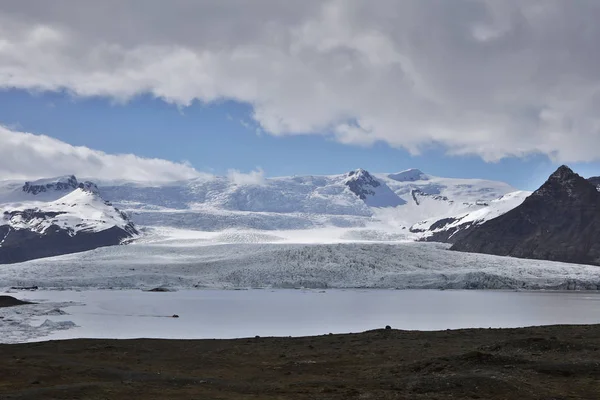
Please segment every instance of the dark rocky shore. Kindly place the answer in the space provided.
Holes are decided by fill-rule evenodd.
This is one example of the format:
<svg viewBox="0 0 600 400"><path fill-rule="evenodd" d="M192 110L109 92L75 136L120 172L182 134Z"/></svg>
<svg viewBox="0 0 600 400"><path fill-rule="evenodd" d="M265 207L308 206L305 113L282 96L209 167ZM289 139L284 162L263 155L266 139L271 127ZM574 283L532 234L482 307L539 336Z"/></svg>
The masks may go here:
<svg viewBox="0 0 600 400"><path fill-rule="evenodd" d="M4 295L0 295L0 308L7 307L12 307L21 305L32 304L29 302L23 301L15 298L11 296Z"/></svg>
<svg viewBox="0 0 600 400"><path fill-rule="evenodd" d="M0 399L7 399L259 399L581 399L600 399L600 325L589 326L558 326L517 329L464 330L433 332L381 330L355 334L297 338L256 338L233 340L73 340L0 346Z"/></svg>

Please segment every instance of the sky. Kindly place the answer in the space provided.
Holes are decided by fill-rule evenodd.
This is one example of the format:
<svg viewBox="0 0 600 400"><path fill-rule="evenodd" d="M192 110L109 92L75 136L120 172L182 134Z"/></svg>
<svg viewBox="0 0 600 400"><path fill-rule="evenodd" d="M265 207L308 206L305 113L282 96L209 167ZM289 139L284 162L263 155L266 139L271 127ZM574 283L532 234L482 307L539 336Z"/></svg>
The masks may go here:
<svg viewBox="0 0 600 400"><path fill-rule="evenodd" d="M366 0L249 1L131 0L125 1L11 0L0 3L0 179L26 179L74 173L78 176L149 181L167 181L213 174L236 176L269 176L342 173L359 167L374 172L394 172L413 167L438 176L503 180L520 189L535 189L558 166L565 163L584 176L600 175L600 54L596 49L600 38L600 3L594 0L567 2L560 0L382 0L375 4Z"/></svg>

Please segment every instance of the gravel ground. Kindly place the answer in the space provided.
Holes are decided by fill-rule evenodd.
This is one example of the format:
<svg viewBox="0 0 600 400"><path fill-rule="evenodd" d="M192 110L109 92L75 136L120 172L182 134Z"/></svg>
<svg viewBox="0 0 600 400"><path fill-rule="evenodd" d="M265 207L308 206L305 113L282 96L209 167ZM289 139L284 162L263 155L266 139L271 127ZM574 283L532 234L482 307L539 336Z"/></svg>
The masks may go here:
<svg viewBox="0 0 600 400"><path fill-rule="evenodd" d="M380 330L356 334L295 338L254 338L231 340L75 340L7 345L0 345L0 399L192 399L518 399L600 399L600 325L585 326L556 326L515 329L488 329L429 332Z"/></svg>

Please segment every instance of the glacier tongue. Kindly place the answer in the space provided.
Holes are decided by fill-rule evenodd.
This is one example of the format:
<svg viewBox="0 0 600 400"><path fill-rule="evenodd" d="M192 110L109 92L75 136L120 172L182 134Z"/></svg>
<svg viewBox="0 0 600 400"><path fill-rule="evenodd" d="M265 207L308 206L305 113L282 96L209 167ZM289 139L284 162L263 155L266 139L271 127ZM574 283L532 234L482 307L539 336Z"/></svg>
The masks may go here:
<svg viewBox="0 0 600 400"><path fill-rule="evenodd" d="M383 243L294 244L288 243L243 243L219 244L205 240L166 237L153 242L140 241L130 245L100 248L89 252L30 261L22 264L5 265L0 270L0 280L4 285L37 286L48 288L131 288L146 289L156 287L183 288L235 288L266 287L289 288L358 288L485 289L556 289L597 290L600 286L598 267L536 260L527 260L495 256L448 251L447 245L441 244L411 242L392 245ZM272 238L255 238L259 240L275 240Z"/></svg>

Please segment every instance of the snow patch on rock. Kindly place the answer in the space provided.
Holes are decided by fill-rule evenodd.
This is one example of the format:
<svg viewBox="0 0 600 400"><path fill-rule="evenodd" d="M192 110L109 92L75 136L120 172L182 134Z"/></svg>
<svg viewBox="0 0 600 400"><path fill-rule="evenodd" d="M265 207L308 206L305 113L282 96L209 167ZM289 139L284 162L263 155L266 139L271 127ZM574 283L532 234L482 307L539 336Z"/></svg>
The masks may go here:
<svg viewBox="0 0 600 400"><path fill-rule="evenodd" d="M402 199L385 184L374 177L368 172L362 169L359 169L354 171L349 172L343 182L350 190L353 193L366 203L369 207L396 207L406 203L406 201Z"/></svg>
<svg viewBox="0 0 600 400"><path fill-rule="evenodd" d="M467 229L475 225L480 225L487 221L502 215L523 203L523 201L533 192L525 191L517 191L509 193L487 203L483 203L475 204L472 211L432 218L417 223L410 227L410 231L414 233L418 233L420 239L427 239L427 238L444 231L451 231L450 237L462 229Z"/></svg>
<svg viewBox="0 0 600 400"><path fill-rule="evenodd" d="M133 235L138 233L126 215L101 198L97 193L95 186L89 185L84 188L78 188L55 201L47 203L32 202L10 203L0 204L0 212L3 216L0 220L0 225L8 225L15 230L27 229L42 235L52 227L68 230L69 234L73 236L80 232L99 232L115 227L119 227Z"/></svg>

